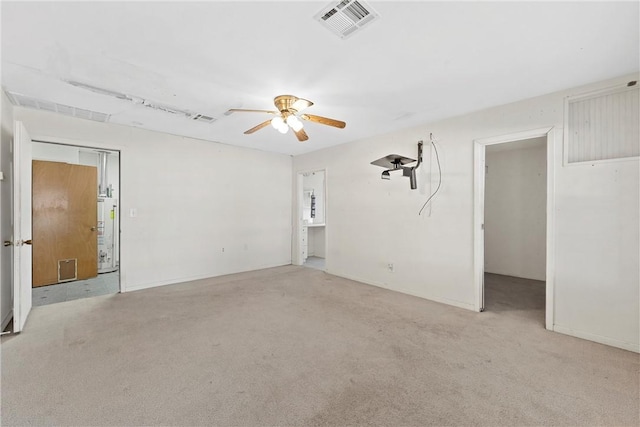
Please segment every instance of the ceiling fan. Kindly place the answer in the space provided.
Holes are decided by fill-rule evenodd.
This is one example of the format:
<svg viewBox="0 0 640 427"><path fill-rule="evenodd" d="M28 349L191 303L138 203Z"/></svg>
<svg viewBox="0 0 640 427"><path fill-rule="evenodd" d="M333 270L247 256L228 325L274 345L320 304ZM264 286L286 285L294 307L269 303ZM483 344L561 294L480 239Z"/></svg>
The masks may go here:
<svg viewBox="0 0 640 427"><path fill-rule="evenodd" d="M325 117L308 114L300 114L303 110L313 105L314 102L291 95L282 95L274 97L274 104L277 110L233 109L228 110L228 113L237 112L256 112L267 113L276 115L276 117L265 121L244 132L244 134L251 134L271 124L275 129L284 134L291 128L300 142L308 140L308 136L303 128L303 123L300 119L340 128L345 128L346 124L345 122Z"/></svg>

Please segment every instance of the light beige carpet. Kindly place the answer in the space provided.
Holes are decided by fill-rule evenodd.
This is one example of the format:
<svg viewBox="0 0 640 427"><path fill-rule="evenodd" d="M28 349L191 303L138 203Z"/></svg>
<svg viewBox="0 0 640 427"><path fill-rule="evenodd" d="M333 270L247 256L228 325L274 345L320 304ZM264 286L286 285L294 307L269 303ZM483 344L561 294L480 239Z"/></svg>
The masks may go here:
<svg viewBox="0 0 640 427"><path fill-rule="evenodd" d="M342 279L317 270L289 266L128 293L33 308L24 333L2 339L2 425L363 425L607 425L639 425L639 355L544 330L544 291L542 283L491 275L487 277L487 313L475 313Z"/></svg>

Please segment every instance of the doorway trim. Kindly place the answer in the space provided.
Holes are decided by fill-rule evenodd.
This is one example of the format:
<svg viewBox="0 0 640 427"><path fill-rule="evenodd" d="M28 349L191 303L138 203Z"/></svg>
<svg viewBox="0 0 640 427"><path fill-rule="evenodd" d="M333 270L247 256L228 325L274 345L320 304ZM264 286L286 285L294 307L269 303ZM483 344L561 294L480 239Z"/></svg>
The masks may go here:
<svg viewBox="0 0 640 427"><path fill-rule="evenodd" d="M546 218L546 278L545 327L549 330L553 330L555 309L554 305L555 247L555 178L555 154L561 134L554 126L536 129L474 140L474 280L475 300L474 309L479 312L484 310L484 214L486 150L486 146L535 138L545 137L547 149Z"/></svg>
<svg viewBox="0 0 640 427"><path fill-rule="evenodd" d="M328 213L328 168L316 168L305 170L296 171L295 188L295 197L296 203L294 215L295 226L294 233L294 238L292 264L297 265L303 265L304 261L302 257L301 232L303 224L303 200L304 186L303 182L304 174L316 172L324 172L324 180L323 184L324 190L324 217L325 231L324 235L325 257L325 267L324 271L328 271L329 232L328 227L329 222Z"/></svg>
<svg viewBox="0 0 640 427"><path fill-rule="evenodd" d="M118 246L119 268L119 292L123 293L127 292L126 277L124 273L126 262L122 256L123 252L123 241L122 237L123 233L122 209L123 191L123 175L122 171L123 159L127 149L117 144L98 142L87 140L80 140L67 138L55 137L44 134L32 134L31 137L32 142L62 145L84 148L117 152L119 153L119 186L118 215L119 219Z"/></svg>

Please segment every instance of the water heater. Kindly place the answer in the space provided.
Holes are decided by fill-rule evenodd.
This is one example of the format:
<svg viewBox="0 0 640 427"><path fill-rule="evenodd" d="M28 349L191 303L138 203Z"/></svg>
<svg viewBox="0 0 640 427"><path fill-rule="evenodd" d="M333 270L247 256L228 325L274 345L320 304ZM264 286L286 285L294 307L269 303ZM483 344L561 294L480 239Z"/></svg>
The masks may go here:
<svg viewBox="0 0 640 427"><path fill-rule="evenodd" d="M97 224L98 238L98 273L112 272L118 270L118 217L117 219L118 212L117 199L105 197L98 197L98 220Z"/></svg>

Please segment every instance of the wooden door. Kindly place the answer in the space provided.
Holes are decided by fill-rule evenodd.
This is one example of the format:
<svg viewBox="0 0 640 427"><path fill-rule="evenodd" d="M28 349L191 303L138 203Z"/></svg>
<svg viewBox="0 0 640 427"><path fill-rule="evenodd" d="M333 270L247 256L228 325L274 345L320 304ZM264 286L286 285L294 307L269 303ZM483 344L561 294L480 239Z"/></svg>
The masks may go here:
<svg viewBox="0 0 640 427"><path fill-rule="evenodd" d="M44 286L68 280L70 268L72 277L77 272L75 279L80 280L97 276L97 167L46 161L33 161L33 189L32 193L33 223L33 287ZM59 266L63 274L61 279L59 275Z"/></svg>

